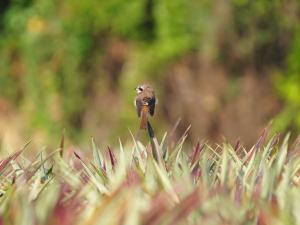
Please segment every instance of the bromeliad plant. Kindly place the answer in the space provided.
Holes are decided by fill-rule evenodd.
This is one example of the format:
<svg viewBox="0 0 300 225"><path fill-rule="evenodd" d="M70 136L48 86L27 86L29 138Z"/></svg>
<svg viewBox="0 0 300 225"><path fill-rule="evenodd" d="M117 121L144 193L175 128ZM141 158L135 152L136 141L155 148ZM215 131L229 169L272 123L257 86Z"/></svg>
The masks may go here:
<svg viewBox="0 0 300 225"><path fill-rule="evenodd" d="M130 225L139 224L147 225L164 224L300 224L300 195L299 178L300 172L299 139L289 147L288 143L289 135L285 136L282 141L278 134L268 139L268 129L264 131L255 145L250 149L246 149L238 142L234 147L228 143L210 145L206 143L197 143L190 152L185 146L186 133L174 146L170 141L167 134L158 143L150 124L149 128L150 144L146 146L134 138L131 143L125 145L120 141L119 147L114 148L100 149L92 139L92 158L85 156L78 150L66 150L62 141L61 148L45 156L41 153L34 159L25 158L23 149L2 160L0 164L1 189L0 206L0 224L89 224L126 224ZM59 156L64 151L64 157Z"/></svg>

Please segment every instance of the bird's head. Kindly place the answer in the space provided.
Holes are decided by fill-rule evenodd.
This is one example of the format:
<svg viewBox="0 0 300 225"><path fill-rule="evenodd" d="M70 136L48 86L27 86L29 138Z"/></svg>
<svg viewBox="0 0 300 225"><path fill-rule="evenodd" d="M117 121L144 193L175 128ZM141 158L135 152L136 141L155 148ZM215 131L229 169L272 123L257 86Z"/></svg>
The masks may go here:
<svg viewBox="0 0 300 225"><path fill-rule="evenodd" d="M153 92L153 90L151 86L147 84L144 84L137 86L136 89L135 89L138 94L144 91Z"/></svg>

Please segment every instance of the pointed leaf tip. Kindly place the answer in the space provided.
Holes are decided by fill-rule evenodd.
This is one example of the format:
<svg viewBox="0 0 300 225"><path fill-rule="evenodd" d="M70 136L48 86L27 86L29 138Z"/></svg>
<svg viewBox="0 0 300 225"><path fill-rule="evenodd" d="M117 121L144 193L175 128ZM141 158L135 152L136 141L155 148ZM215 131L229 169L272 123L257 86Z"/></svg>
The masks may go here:
<svg viewBox="0 0 300 225"><path fill-rule="evenodd" d="M74 152L75 157L81 160L81 158L78 153L77 154L74 150L73 154Z"/></svg>

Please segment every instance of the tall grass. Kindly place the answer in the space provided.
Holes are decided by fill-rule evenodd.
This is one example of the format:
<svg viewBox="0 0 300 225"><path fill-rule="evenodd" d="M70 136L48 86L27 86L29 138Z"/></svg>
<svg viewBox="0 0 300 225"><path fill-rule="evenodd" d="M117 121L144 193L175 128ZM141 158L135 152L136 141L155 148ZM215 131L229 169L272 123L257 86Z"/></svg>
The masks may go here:
<svg viewBox="0 0 300 225"><path fill-rule="evenodd" d="M92 157L82 154L88 151L75 150L65 147L63 137L61 147L47 155L42 151L34 158L25 157L24 148L2 160L0 164L0 224L63 224L125 224L129 225L140 224L146 225L167 224L300 224L300 198L299 177L300 173L299 139L289 147L289 134L282 138L278 135L268 138L268 129L264 130L258 140L251 149L244 148L239 142L234 145L228 143L216 144L198 143L191 149L187 149L184 144L186 134L172 147L169 143L167 134L158 142L149 126L150 144L145 145L133 138L132 143L124 144L120 141L119 147L99 148L96 143L92 140L90 152Z"/></svg>

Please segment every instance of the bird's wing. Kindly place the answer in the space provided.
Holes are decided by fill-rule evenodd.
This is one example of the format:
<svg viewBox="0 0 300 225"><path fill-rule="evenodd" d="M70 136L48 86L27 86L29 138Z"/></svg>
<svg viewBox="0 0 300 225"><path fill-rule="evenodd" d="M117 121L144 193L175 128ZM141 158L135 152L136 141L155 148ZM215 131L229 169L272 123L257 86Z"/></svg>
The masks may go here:
<svg viewBox="0 0 300 225"><path fill-rule="evenodd" d="M153 116L155 111L156 99L155 97L148 100L149 109L151 109L149 111L151 116Z"/></svg>

